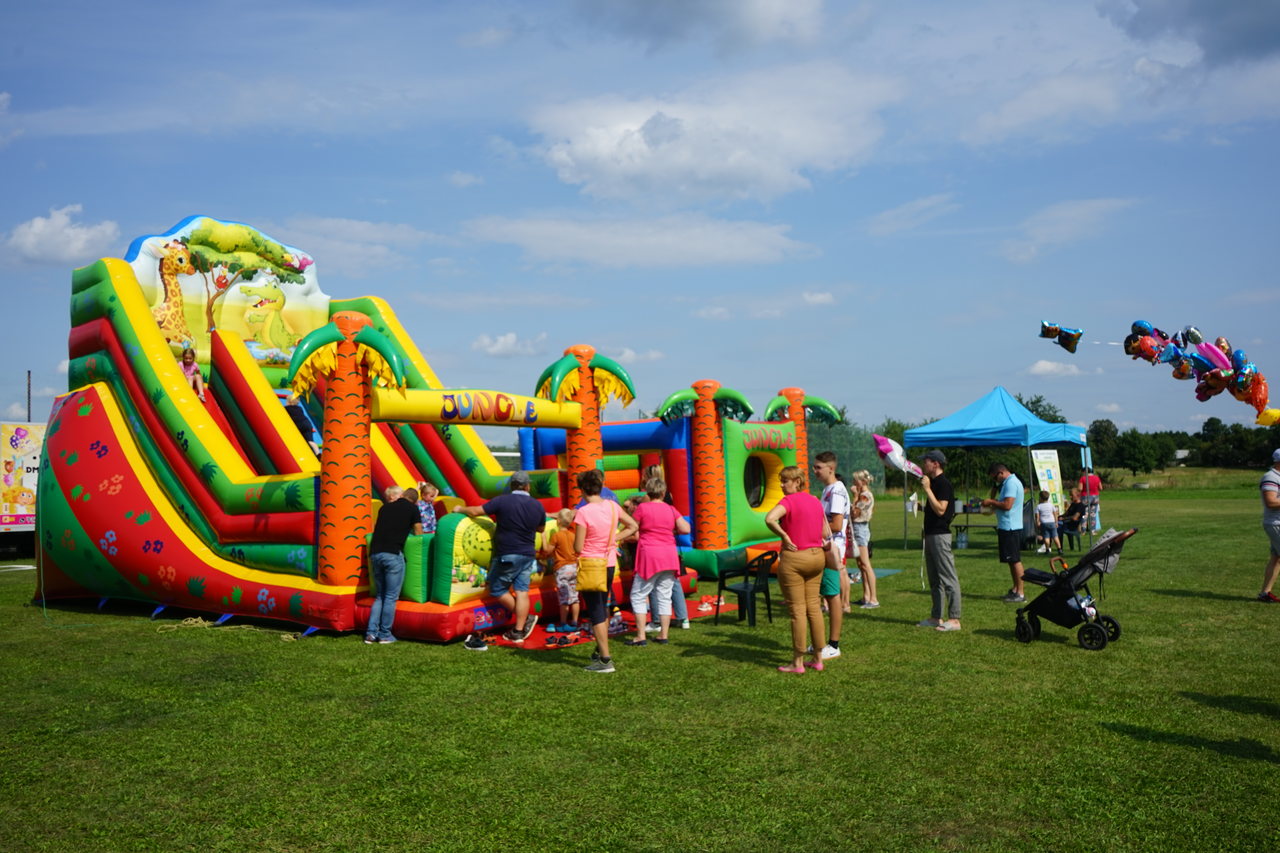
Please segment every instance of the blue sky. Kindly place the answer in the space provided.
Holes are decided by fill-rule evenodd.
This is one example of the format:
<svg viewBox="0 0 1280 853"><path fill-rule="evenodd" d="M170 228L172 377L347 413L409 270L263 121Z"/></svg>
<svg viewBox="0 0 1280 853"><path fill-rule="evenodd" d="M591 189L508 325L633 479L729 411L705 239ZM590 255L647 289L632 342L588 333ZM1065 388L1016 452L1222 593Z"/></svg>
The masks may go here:
<svg viewBox="0 0 1280 853"><path fill-rule="evenodd" d="M53 0L0 9L0 286L8 304L0 415L25 417L25 371L33 371L33 419L45 420L53 394L64 390L70 271L197 213L248 223L313 255L321 288L334 297L385 297L446 384L524 393L565 347L584 341L628 367L645 410L703 377L742 391L761 411L780 387L798 385L841 406L862 424L941 417L999 385L1024 395L1042 394L1078 424L1106 416L1123 428L1196 430L1206 416L1251 424L1254 411L1225 395L1198 404L1189 384L1124 356L1118 345L1135 319L1227 337L1280 384L1276 320L1280 250L1280 6L1269 0L976 0L972 2L793 0L549 0L542 2L206 2L192 8L140 1L121 6ZM1085 330L1074 356L1037 335L1042 319Z"/></svg>

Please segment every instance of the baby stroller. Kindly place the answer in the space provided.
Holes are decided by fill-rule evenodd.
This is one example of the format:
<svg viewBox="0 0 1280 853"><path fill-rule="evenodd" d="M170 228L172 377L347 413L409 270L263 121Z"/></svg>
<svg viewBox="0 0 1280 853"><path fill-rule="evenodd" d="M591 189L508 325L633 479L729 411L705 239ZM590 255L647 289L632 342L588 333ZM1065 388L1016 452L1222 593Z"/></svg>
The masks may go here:
<svg viewBox="0 0 1280 853"><path fill-rule="evenodd" d="M1061 570L1047 572L1032 568L1024 570L1024 581L1046 587L1044 591L1032 601L1016 611L1015 636L1019 642L1029 643L1041 635L1041 617L1067 629L1080 625L1077 637L1080 645L1087 650L1100 650L1120 638L1121 628L1117 620L1109 615L1099 615L1087 585L1094 576L1109 574L1114 570L1125 541L1139 531L1135 528L1122 533L1110 531L1073 567L1067 568L1065 560L1059 557L1051 558L1051 570L1056 562L1061 564ZM1101 576L1098 589L1101 596Z"/></svg>

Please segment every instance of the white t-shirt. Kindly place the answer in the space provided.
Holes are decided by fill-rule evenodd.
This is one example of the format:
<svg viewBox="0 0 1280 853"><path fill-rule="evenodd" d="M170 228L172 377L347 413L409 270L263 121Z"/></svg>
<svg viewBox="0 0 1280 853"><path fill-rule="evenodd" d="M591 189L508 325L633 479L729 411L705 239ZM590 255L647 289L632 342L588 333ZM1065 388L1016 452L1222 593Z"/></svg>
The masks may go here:
<svg viewBox="0 0 1280 853"><path fill-rule="evenodd" d="M1270 491L1280 492L1280 472L1273 467L1264 474L1260 482L1260 492ZM1263 518L1263 524L1280 524L1280 509L1271 509L1267 508L1264 501Z"/></svg>
<svg viewBox="0 0 1280 853"><path fill-rule="evenodd" d="M1055 522L1055 509L1052 501L1046 501L1036 506L1040 524L1050 524Z"/></svg>
<svg viewBox="0 0 1280 853"><path fill-rule="evenodd" d="M824 488L821 501L829 523L831 516L838 514L848 519L851 508L849 496L845 485L838 480ZM832 540L842 548L845 544L844 524L841 524L839 531L831 531Z"/></svg>

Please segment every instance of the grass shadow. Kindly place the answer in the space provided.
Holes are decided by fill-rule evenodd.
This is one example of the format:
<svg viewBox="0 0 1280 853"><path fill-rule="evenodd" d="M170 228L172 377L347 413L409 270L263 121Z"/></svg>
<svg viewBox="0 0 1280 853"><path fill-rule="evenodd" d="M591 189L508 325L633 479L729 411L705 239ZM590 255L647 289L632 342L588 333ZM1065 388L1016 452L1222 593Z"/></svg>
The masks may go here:
<svg viewBox="0 0 1280 853"><path fill-rule="evenodd" d="M1255 596L1244 596L1197 590L1181 589L1150 589L1146 592L1169 597L1182 598L1209 599L1234 602L1254 600Z"/></svg>
<svg viewBox="0 0 1280 853"><path fill-rule="evenodd" d="M1234 695L1214 695L1182 690L1179 695L1196 702L1213 707L1236 712L1254 714L1280 720L1280 703L1262 698Z"/></svg>
<svg viewBox="0 0 1280 853"><path fill-rule="evenodd" d="M1215 740L1194 735L1160 731L1151 728L1120 723L1100 723L1103 727L1109 730L1141 741L1210 750L1228 757L1257 760L1280 765L1280 754L1270 746L1254 739L1240 738L1233 740Z"/></svg>
<svg viewBox="0 0 1280 853"><path fill-rule="evenodd" d="M856 617L858 621L867 621L888 624L897 624L915 627L920 619L900 618L896 618L879 615L865 615ZM927 618L925 615L920 618Z"/></svg>
<svg viewBox="0 0 1280 853"><path fill-rule="evenodd" d="M786 654L790 647L775 639L745 631L733 631L721 629L714 629L700 633L706 642L697 646L689 646L679 650L679 656L685 658L712 657L727 661L750 663L757 663L766 655Z"/></svg>
<svg viewBox="0 0 1280 853"><path fill-rule="evenodd" d="M972 634L986 636L1011 642L1018 643L1012 627L1006 630L991 628L982 628L971 631ZM1074 635L1066 636L1049 632L1042 632L1041 636L1026 645L1034 645L1038 643L1048 643L1065 644L1075 639Z"/></svg>

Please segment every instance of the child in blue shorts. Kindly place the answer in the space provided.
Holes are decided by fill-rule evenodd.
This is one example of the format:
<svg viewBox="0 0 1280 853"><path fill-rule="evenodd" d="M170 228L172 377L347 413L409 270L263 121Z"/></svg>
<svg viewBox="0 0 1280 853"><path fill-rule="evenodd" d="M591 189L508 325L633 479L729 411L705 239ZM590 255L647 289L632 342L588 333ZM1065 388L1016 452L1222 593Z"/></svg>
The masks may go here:
<svg viewBox="0 0 1280 853"><path fill-rule="evenodd" d="M1037 553L1048 553L1052 550L1061 555L1062 551L1058 528L1058 511L1051 501L1048 491L1042 490L1039 493L1039 502L1036 507L1036 515L1041 537L1044 545Z"/></svg>

